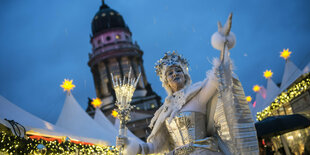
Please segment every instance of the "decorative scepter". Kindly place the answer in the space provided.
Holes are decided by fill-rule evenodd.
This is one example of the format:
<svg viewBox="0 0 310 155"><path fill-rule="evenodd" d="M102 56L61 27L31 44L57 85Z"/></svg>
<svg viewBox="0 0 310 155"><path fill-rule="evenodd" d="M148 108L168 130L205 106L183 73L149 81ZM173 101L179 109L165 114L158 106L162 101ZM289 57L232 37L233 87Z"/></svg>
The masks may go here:
<svg viewBox="0 0 310 155"><path fill-rule="evenodd" d="M126 82L126 78L124 75L123 79L119 78L120 79L114 79L114 77L112 73L111 73L114 91L115 91L117 102L116 100L116 105L118 108L114 110L119 114L117 116L120 121L119 131L119 135L117 136L124 138L127 136L126 133L126 126L127 122L131 119L130 113L131 109L135 106L130 105L130 103L138 82L141 75L141 72L139 75L137 79L133 78L131 78L131 66L129 72ZM123 146L121 146L119 150L119 154L121 155L122 154Z"/></svg>

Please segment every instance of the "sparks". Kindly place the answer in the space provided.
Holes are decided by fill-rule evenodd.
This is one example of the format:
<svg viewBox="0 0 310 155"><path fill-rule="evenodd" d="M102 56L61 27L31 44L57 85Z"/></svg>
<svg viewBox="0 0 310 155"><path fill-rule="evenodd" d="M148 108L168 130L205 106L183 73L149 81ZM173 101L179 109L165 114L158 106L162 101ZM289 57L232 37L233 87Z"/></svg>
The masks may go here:
<svg viewBox="0 0 310 155"><path fill-rule="evenodd" d="M286 60L290 57L291 51L289 51L288 47L287 49L283 49L283 50L280 55L280 57L284 58Z"/></svg>
<svg viewBox="0 0 310 155"><path fill-rule="evenodd" d="M246 99L247 102L251 102L252 101L252 97L251 96L247 96Z"/></svg>
<svg viewBox="0 0 310 155"><path fill-rule="evenodd" d="M274 73L270 70L266 70L264 73L264 77L267 79L271 78L273 74Z"/></svg>
<svg viewBox="0 0 310 155"><path fill-rule="evenodd" d="M96 99L93 99L91 103L95 108L100 107L100 106L102 103L102 101L98 98L94 98Z"/></svg>
<svg viewBox="0 0 310 155"><path fill-rule="evenodd" d="M70 92L74 87L75 89L75 85L71 83L74 81L72 80L64 79L64 83L63 81L62 85L60 85L64 90L65 91Z"/></svg>
<svg viewBox="0 0 310 155"><path fill-rule="evenodd" d="M111 115L115 118L117 117L118 113L116 110L113 110Z"/></svg>
<svg viewBox="0 0 310 155"><path fill-rule="evenodd" d="M258 85L254 85L253 88L254 93L255 92L259 92L260 90L260 86Z"/></svg>

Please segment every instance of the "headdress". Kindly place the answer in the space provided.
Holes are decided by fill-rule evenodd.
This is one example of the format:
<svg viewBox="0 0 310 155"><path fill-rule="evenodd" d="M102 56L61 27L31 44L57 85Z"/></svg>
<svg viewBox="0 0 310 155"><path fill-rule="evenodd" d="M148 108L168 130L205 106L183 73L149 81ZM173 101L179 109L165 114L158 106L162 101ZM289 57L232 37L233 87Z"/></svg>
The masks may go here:
<svg viewBox="0 0 310 155"><path fill-rule="evenodd" d="M186 86L190 85L191 81L188 71L188 64L187 60L180 55L176 52L175 51L171 52L170 51L165 53L164 57L157 61L156 65L155 66L157 75L158 75L163 84L164 89L165 88L169 95L170 95L171 91L165 84L166 84L166 76L165 74L167 69L172 66L176 66L180 67L185 75L187 81L185 85Z"/></svg>

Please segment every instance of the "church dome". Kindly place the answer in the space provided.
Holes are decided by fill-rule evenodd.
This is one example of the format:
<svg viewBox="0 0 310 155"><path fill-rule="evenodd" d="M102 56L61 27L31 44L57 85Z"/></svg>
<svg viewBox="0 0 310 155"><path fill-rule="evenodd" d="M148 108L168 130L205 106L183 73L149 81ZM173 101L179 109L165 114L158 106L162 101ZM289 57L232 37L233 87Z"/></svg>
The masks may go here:
<svg viewBox="0 0 310 155"><path fill-rule="evenodd" d="M113 28L128 28L125 23L122 16L116 11L112 9L107 5L103 1L99 11L96 13L93 19L92 24L92 31L93 35L95 35L108 29Z"/></svg>

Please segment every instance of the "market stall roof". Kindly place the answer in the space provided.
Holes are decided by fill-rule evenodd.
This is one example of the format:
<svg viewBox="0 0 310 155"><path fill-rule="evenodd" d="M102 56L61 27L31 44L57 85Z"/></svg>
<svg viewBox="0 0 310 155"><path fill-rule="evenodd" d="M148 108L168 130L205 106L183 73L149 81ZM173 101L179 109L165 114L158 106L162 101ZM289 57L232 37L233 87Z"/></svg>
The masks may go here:
<svg viewBox="0 0 310 155"><path fill-rule="evenodd" d="M61 127L70 131L75 134L85 137L103 140L107 142L107 143L111 145L115 145L116 138L111 130L111 129L102 127L91 118L82 108L78 103L70 92L68 92L66 97L64 105L60 115L56 123L56 126Z"/></svg>
<svg viewBox="0 0 310 155"><path fill-rule="evenodd" d="M113 123L109 121L107 117L103 114L99 108L97 108L95 112L94 120L103 127L108 129L108 130L112 132L110 134L112 135L113 134L115 138L118 136L119 123L119 119L114 120L116 121L115 125L111 124ZM142 140L137 137L129 130L127 130L127 136L130 138L132 138L139 143L145 143Z"/></svg>
<svg viewBox="0 0 310 155"><path fill-rule="evenodd" d="M284 73L282 79L281 86L280 88L281 92L283 91L293 83L296 79L302 75L302 71L298 68L297 67L294 63L289 60L287 60L285 66Z"/></svg>
<svg viewBox="0 0 310 155"><path fill-rule="evenodd" d="M267 84L266 96L265 103L264 102L265 107L269 106L278 95L280 92L281 94L280 89L277 85L276 85L272 79L268 79Z"/></svg>
<svg viewBox="0 0 310 155"><path fill-rule="evenodd" d="M11 129L12 129L11 125L6 121L3 119L12 120L13 120L18 123L25 127L27 134L38 135L48 137L55 137L59 138L64 137L68 137L75 140L97 144L105 145L108 143L102 140L83 137L74 135L69 131L62 128L56 126L48 122L43 120L24 110L12 103L2 96L0 94L0 123L6 126Z"/></svg>
<svg viewBox="0 0 310 155"><path fill-rule="evenodd" d="M303 74L308 73L310 72L310 62L304 67L303 72Z"/></svg>
<svg viewBox="0 0 310 155"><path fill-rule="evenodd" d="M5 98L0 95L0 118L3 119L13 120L26 127L26 130L30 130L33 128L37 128L54 131L60 132L64 132L66 131L52 124L37 117L26 111L15 105L9 101Z"/></svg>

